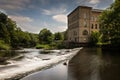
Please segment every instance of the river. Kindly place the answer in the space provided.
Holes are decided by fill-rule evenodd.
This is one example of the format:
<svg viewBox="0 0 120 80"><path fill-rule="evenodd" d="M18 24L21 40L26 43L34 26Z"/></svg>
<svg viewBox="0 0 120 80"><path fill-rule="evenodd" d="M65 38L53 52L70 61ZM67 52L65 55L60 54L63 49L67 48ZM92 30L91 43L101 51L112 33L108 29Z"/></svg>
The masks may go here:
<svg viewBox="0 0 120 80"><path fill-rule="evenodd" d="M77 54L80 49L83 49L81 48L77 48L73 49L69 49L53 50L31 49L26 49L20 50L10 51L6 53L5 51L2 51L2 53L0 53L1 54L3 55L0 55L4 57L1 57L0 68L0 80L18 80L25 76L29 74L37 71L44 70L47 68L49 68L56 65L57 64L63 62L63 61L68 62L73 56ZM60 70L64 68L59 67L61 68ZM6 58L8 60L5 60ZM63 72L62 70L61 74ZM3 61L4 59L4 62L1 61ZM55 71L57 70L56 68ZM10 55L7 55L8 54Z"/></svg>
<svg viewBox="0 0 120 80"><path fill-rule="evenodd" d="M79 51L77 55L72 58L69 62L69 64L65 65L63 65L63 63L57 65L51 68L44 70L36 72L21 79L22 80L120 80L120 56L119 52L109 52L109 51L107 52L103 51L99 48L83 48L83 49Z"/></svg>

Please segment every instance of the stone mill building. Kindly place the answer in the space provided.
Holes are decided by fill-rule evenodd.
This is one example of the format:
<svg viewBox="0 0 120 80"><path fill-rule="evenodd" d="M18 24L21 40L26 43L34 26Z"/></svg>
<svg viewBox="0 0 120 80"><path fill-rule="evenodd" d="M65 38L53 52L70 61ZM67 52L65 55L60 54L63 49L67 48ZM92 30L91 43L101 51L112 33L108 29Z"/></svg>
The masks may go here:
<svg viewBox="0 0 120 80"><path fill-rule="evenodd" d="M98 18L102 11L103 10L93 9L92 7L84 6L78 6L76 9L71 12L68 16L68 23L67 38L67 42L82 43L87 43L89 42L89 38L92 31L99 31L100 27L99 25Z"/></svg>

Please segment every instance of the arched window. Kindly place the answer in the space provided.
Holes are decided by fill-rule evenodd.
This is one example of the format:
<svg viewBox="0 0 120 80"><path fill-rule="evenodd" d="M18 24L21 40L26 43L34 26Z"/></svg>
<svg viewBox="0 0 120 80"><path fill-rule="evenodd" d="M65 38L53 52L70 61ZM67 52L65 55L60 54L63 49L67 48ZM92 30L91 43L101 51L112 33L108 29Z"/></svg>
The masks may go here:
<svg viewBox="0 0 120 80"><path fill-rule="evenodd" d="M84 30L83 33L83 35L88 35L88 31L86 30Z"/></svg>

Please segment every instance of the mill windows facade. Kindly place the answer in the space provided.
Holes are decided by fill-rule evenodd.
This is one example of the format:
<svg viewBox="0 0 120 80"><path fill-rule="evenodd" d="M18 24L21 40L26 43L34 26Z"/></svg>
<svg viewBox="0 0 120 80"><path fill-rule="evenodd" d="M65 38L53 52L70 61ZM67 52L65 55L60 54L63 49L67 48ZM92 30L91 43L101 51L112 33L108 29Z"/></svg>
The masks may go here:
<svg viewBox="0 0 120 80"><path fill-rule="evenodd" d="M102 11L102 10L93 9L92 7L84 6L78 6L76 9L71 12L68 16L68 25L67 34L68 40L66 41L70 42L74 42L85 43L89 42L89 38L91 34L91 32L95 31L99 31L99 27L100 27L98 22L98 18Z"/></svg>

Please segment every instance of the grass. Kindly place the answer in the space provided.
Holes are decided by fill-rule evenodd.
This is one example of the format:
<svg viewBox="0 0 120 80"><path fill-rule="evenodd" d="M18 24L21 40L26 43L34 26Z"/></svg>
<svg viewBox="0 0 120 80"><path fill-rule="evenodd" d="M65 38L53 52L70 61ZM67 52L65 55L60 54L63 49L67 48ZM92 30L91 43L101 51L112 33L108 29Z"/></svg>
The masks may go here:
<svg viewBox="0 0 120 80"><path fill-rule="evenodd" d="M36 49L50 49L50 46L47 44L37 44L36 47Z"/></svg>
<svg viewBox="0 0 120 80"><path fill-rule="evenodd" d="M36 45L36 49L61 49L65 48L65 44L64 46L63 41L62 41L58 40L60 41L55 41L49 44L38 44Z"/></svg>

